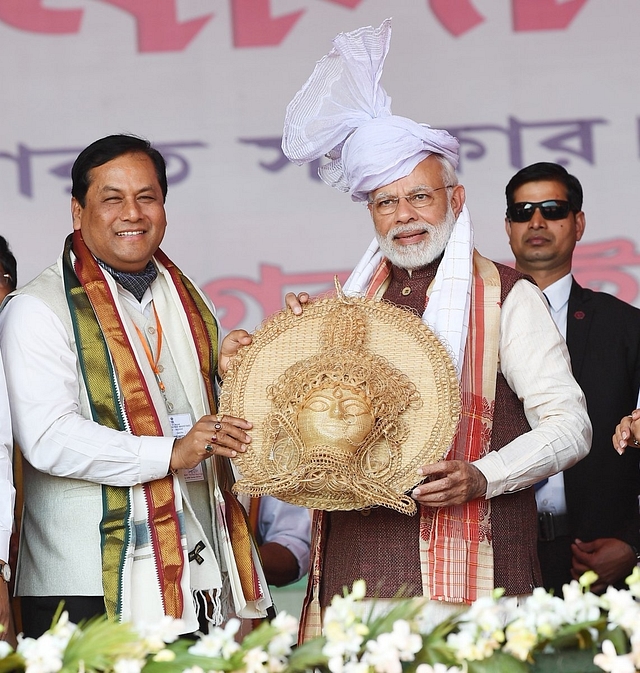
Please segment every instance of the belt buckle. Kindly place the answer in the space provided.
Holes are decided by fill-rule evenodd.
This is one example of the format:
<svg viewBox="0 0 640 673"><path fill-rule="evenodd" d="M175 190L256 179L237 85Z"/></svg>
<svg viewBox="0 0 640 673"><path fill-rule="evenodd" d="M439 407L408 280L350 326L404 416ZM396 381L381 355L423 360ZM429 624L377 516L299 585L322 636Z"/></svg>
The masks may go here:
<svg viewBox="0 0 640 673"><path fill-rule="evenodd" d="M542 541L552 541L556 538L553 513L549 512L538 512L538 527L539 539Z"/></svg>

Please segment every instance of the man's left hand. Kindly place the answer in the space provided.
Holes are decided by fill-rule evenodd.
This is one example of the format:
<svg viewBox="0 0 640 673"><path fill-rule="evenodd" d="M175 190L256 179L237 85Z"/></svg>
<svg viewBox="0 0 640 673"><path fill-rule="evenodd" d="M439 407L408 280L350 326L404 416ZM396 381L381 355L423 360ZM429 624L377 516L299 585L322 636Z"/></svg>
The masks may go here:
<svg viewBox="0 0 640 673"><path fill-rule="evenodd" d="M433 507L444 507L462 504L473 499L485 496L487 485L486 479L479 469L469 462L453 460L424 466L419 469L419 473L425 477L425 482L416 487L411 494L416 501L423 505Z"/></svg>
<svg viewBox="0 0 640 673"><path fill-rule="evenodd" d="M221 345L218 361L218 372L221 377L225 374L229 365L230 361L237 353L241 347L250 345L252 342L252 336L245 330L238 329L230 332L224 339Z"/></svg>
<svg viewBox="0 0 640 673"><path fill-rule="evenodd" d="M578 579L586 570L591 570L598 574L598 580L591 587L592 592L599 593L605 590L608 585L614 584L630 575L636 562L635 554L630 545L623 541L615 538L603 538L588 542L583 542L576 539L571 546L573 557L571 574L574 579Z"/></svg>

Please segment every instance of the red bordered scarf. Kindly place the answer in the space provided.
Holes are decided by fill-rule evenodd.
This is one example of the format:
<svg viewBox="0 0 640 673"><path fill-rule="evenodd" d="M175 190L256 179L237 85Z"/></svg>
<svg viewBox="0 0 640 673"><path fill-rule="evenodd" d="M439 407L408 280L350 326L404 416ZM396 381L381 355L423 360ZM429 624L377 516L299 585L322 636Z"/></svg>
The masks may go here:
<svg viewBox="0 0 640 673"><path fill-rule="evenodd" d="M459 506L439 509L420 507L420 553L423 594L433 599L464 603L470 603L493 590L493 556L490 519L491 515L490 501L480 498ZM461 377L462 411L460 423L451 449L446 459L473 461L489 453L493 423L500 331L500 300L501 284L498 270L492 262L474 251L469 325ZM300 626L300 641L320 635L322 624L319 597L326 526L326 512L315 511L313 519L310 576ZM372 297L380 293L390 273L391 264L384 258L371 276L366 295Z"/></svg>
<svg viewBox="0 0 640 673"><path fill-rule="evenodd" d="M93 420L113 429L127 431L139 436L160 436L164 434L143 374L139 367L108 284L101 269L83 241L80 230L68 237L63 255L63 274L66 294ZM173 474L143 485L148 514L152 550L156 561L164 613L176 618L182 617L184 601L180 581L185 568L181 540L180 519L176 510ZM103 517L101 531L105 603L109 617L120 616L123 600L123 573L132 553L133 523L131 515L131 494L129 488L103 486ZM188 320L211 413L216 409L213 380L217 367L217 325L214 317L193 285L159 249L155 256L165 266L178 293ZM263 594L252 556L252 542L242 507L228 490L233 482L229 460L216 458L216 473L225 501L225 515L244 596L247 601L257 601ZM76 259L72 263L71 251Z"/></svg>

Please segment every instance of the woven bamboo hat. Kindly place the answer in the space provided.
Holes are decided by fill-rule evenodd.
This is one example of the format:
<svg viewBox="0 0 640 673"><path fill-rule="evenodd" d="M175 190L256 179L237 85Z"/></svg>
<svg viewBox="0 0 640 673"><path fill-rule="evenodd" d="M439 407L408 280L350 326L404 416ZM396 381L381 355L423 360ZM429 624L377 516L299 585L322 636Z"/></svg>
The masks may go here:
<svg viewBox="0 0 640 673"><path fill-rule="evenodd" d="M306 305L301 317L287 310L275 314L256 331L251 345L238 351L225 376L219 412L248 419L253 423L251 448L234 459L242 477L234 486L235 491L255 496L270 495L294 504L321 510L350 510L382 505L410 515L416 513L415 501L405 494L420 482L417 467L443 459L455 434L460 410L460 395L456 371L447 350L429 328L413 313L381 300L345 297L340 290L337 297L320 299Z"/></svg>

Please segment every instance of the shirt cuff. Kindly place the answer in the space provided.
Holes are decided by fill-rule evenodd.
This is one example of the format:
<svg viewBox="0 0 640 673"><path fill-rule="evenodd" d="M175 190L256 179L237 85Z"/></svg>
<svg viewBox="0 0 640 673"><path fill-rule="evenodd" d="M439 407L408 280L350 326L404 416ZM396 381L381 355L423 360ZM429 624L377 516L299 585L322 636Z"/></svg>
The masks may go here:
<svg viewBox="0 0 640 673"><path fill-rule="evenodd" d="M169 471L170 464L173 445L175 440L173 437L157 437L145 436L141 438L140 455L140 483L145 483L165 477Z"/></svg>
<svg viewBox="0 0 640 673"><path fill-rule="evenodd" d="M502 460L497 451L491 451L480 459L472 463L484 476L487 482L486 499L489 499L501 495L505 492L504 488L505 484L504 467Z"/></svg>
<svg viewBox="0 0 640 673"><path fill-rule="evenodd" d="M9 562L10 546L11 531L0 530L0 559L4 559L7 563Z"/></svg>

